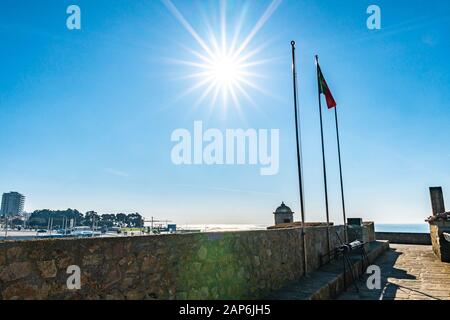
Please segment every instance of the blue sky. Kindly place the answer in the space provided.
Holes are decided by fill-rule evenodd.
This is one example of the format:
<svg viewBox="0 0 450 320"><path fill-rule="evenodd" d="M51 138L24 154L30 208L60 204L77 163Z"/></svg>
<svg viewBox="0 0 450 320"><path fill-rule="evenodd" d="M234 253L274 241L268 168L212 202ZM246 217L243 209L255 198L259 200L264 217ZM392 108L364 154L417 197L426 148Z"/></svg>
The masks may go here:
<svg viewBox="0 0 450 320"><path fill-rule="evenodd" d="M291 81L290 41L296 39L304 164L306 217L308 221L324 221L323 185L314 55L319 53L322 69L339 107L343 164L348 216L381 222L420 223L430 212L428 186L442 185L450 198L450 143L449 139L450 37L449 4L445 1L283 1L251 41L250 47L266 46L256 56L269 62L256 67L263 77L254 80L264 92L247 88L254 105L242 98L239 112L231 106L213 108L211 98L194 107L202 90L180 97L192 84L192 80L182 78L193 69L172 61L196 58L185 47L201 52L199 45L161 1L49 1L39 1L39 5L23 0L3 0L0 5L0 69L0 192L19 191L27 196L26 210L75 208L106 213L123 211L140 213L181 223L272 223L274 209L283 201L299 213ZM192 129L194 120L202 120L207 128L251 128L280 129L280 170L276 176L261 176L256 166L175 166L171 161L171 133L178 128ZM329 183L331 221L342 222L333 113L324 110L324 124ZM201 37L208 38L205 20L219 33L220 1L172 1ZM228 29L232 33L243 9L248 7L242 28L242 42L272 1L228 1L226 7ZM72 3L81 7L82 29L70 31L66 27L66 9ZM382 30L370 30L366 28L367 8L371 3L381 6Z"/></svg>

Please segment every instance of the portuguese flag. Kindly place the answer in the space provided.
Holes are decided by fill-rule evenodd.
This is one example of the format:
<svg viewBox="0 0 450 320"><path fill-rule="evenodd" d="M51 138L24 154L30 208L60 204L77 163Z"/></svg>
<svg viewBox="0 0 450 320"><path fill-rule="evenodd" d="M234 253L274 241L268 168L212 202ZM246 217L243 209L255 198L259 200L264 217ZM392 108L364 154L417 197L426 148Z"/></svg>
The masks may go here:
<svg viewBox="0 0 450 320"><path fill-rule="evenodd" d="M320 67L318 63L317 64L317 70L319 89L319 93L325 95L328 108L329 109L335 108L337 104L336 103L330 90L323 75Z"/></svg>

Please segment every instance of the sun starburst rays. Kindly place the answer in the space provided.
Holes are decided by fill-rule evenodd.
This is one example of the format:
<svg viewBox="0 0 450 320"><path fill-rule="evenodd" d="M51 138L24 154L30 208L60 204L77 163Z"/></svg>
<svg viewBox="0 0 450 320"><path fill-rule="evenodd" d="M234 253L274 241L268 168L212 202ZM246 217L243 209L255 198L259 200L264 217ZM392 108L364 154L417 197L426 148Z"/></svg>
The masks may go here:
<svg viewBox="0 0 450 320"><path fill-rule="evenodd" d="M250 93L254 91L261 93L267 93L255 82L265 76L258 72L258 68L265 64L269 63L272 59L257 59L258 54L260 54L267 44L263 44L255 48L251 48L252 41L258 32L264 25L280 4L282 0L273 0L247 36L239 43L248 6L241 11L232 32L228 29L226 11L226 0L220 0L219 32L215 32L207 20L205 23L208 37L204 40L170 0L163 0L166 6L193 38L200 48L194 49L186 46L182 46L191 57L187 60L173 60L174 63L186 65L188 74L180 78L191 80L192 84L181 94L181 98L195 92L200 92L195 105L199 105L209 98L210 107L213 108L217 106L220 96L222 101L222 107L226 109L230 104L240 113L241 97L254 106L255 104Z"/></svg>

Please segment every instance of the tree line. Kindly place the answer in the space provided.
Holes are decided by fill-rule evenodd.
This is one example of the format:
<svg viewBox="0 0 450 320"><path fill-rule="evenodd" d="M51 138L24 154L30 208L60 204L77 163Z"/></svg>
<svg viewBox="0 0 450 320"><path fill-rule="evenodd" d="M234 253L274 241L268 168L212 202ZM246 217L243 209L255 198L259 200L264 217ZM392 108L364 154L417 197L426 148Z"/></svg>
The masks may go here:
<svg viewBox="0 0 450 320"><path fill-rule="evenodd" d="M94 211L89 211L84 214L75 209L59 210L53 210L45 209L34 211L26 223L29 227L36 228L46 228L51 220L53 229L62 228L69 225L70 221L73 220L73 226L90 226L94 225L98 227L105 227L109 228L114 227L121 227L136 228L143 227L144 223L143 217L138 213L124 214L126 213L108 214L99 214Z"/></svg>

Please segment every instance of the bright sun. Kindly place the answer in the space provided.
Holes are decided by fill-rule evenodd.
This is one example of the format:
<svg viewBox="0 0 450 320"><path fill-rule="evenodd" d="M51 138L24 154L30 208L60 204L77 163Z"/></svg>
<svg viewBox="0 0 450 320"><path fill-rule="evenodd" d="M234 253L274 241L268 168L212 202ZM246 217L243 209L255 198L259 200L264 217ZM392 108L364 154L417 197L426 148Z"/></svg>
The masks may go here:
<svg viewBox="0 0 450 320"><path fill-rule="evenodd" d="M166 6L177 19L196 41L200 48L195 49L184 48L193 56L194 60L174 60L174 62L185 65L189 67L189 74L182 78L191 80L192 84L181 96L197 91L201 93L196 104L202 103L207 97L211 97L211 107L215 107L221 95L225 109L230 103L230 98L236 108L240 110L240 97L244 98L253 105L254 103L249 93L250 88L266 94L256 83L255 79L262 76L256 72L255 67L266 63L270 60L256 60L256 55L261 52L264 45L250 49L253 38L264 25L280 4L282 0L273 0L246 37L241 38L240 32L243 26L246 10L242 11L236 24L233 36L229 39L227 35L226 1L220 0L220 31L218 36L207 23L209 38L203 39L170 0L163 0Z"/></svg>
<svg viewBox="0 0 450 320"><path fill-rule="evenodd" d="M215 82L222 87L226 87L232 85L239 80L240 72L240 64L235 60L231 57L227 56L218 56L217 59L212 62L211 67L211 76Z"/></svg>

